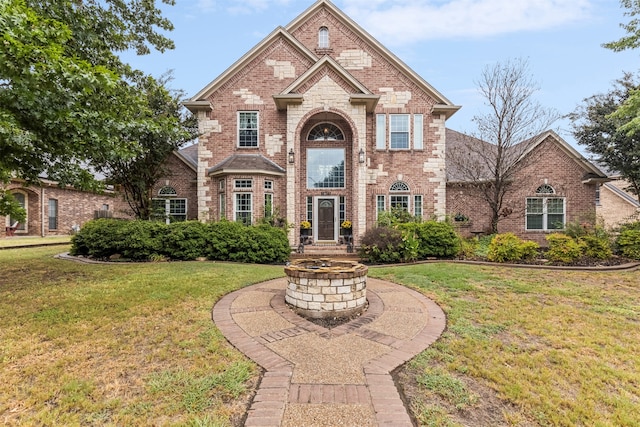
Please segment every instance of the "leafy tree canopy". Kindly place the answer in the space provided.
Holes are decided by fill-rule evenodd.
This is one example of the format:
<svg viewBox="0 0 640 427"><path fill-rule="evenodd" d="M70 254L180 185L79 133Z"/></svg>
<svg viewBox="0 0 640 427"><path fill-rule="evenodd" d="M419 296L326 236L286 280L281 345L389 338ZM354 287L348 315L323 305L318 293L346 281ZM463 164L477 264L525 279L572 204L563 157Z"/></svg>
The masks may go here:
<svg viewBox="0 0 640 427"><path fill-rule="evenodd" d="M143 0L0 0L0 181L7 182L11 176L35 183L42 176L83 189L100 188L86 167L100 168L110 156L133 157L140 151L140 138L159 129L140 83L147 78L119 60L117 53L132 49L141 54L147 53L152 48L162 51L173 47L173 42L158 32L172 30L171 23L161 16L153 1ZM0 208L14 205L0 203ZM174 0L162 0L169 5ZM0 190L0 198L6 197Z"/></svg>
<svg viewBox="0 0 640 427"><path fill-rule="evenodd" d="M625 15L631 18L629 22L620 26L627 32L627 35L616 41L603 44L603 46L616 52L640 47L640 20L638 17L640 14L640 1L636 0L621 0L621 4L626 10ZM640 93L637 89L629 92L628 96L616 111L610 112L618 122L618 125L625 131L632 135L640 131Z"/></svg>
<svg viewBox="0 0 640 427"><path fill-rule="evenodd" d="M585 146L589 152L597 156L597 161L605 165L612 171L617 172L631 184L627 189L636 195L640 195L640 130L628 130L624 125L632 119L635 113L629 109L628 101L633 95L638 93L640 85L634 76L628 73L621 79L617 80L613 89L609 93L595 95L584 100L583 104L573 113L569 116L572 121L573 133L578 143Z"/></svg>

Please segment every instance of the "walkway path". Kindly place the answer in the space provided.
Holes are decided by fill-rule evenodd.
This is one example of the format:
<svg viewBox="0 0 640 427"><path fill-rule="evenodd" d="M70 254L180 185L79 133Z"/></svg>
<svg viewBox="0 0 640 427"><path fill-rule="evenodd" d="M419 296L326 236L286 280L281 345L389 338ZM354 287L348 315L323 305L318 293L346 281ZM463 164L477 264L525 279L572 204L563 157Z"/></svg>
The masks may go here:
<svg viewBox="0 0 640 427"><path fill-rule="evenodd" d="M249 410L245 426L392 426L414 426L391 376L392 371L425 349L440 336L446 325L445 314L436 304L421 294L406 287L371 278L367 280L368 310L360 318L330 330L314 324L293 313L284 302L286 277L247 287L226 295L213 308L212 318L216 325L231 343L262 367L265 372Z"/></svg>

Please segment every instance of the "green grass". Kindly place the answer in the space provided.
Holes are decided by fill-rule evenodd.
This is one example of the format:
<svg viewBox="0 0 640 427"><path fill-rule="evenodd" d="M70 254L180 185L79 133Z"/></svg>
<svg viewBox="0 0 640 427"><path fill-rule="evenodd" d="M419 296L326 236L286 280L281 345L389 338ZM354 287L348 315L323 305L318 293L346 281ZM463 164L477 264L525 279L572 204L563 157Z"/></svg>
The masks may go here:
<svg viewBox="0 0 640 427"><path fill-rule="evenodd" d="M7 425L159 425L228 426L240 419L259 375L257 367L229 345L211 321L211 307L224 294L247 285L283 275L282 267L203 262L90 265L55 259L53 255L67 249L63 247L0 250L0 420Z"/></svg>
<svg viewBox="0 0 640 427"><path fill-rule="evenodd" d="M411 407L436 409L441 419L443 408L447 410L447 422L468 424L477 415L495 412L495 400L504 406L499 421L504 425L559 425L640 426L640 280L638 272L575 272L481 267L453 264L426 264L413 266L369 269L369 274L418 289L441 305L447 315L447 330L439 341L408 364L403 375L416 383L418 391L413 395ZM480 425L496 425L495 417L491 422L479 422Z"/></svg>
<svg viewBox="0 0 640 427"><path fill-rule="evenodd" d="M22 246L33 246L49 244L62 244L70 242L72 236L68 235L62 236L38 237L10 237L0 238L0 248L8 248Z"/></svg>
<svg viewBox="0 0 640 427"><path fill-rule="evenodd" d="M154 263L89 265L54 259L53 255L68 249L64 246L0 251L0 421L8 425L144 425L237 426L260 374L257 367L227 343L211 320L211 307L224 295L243 286L284 275L282 267L203 262ZM426 264L399 267L371 268L368 274L413 287L436 301L447 313L447 329L441 338L402 369L399 382L409 392L409 405L422 426L491 425L640 426L640 282L637 272L575 272L483 267L455 264Z"/></svg>

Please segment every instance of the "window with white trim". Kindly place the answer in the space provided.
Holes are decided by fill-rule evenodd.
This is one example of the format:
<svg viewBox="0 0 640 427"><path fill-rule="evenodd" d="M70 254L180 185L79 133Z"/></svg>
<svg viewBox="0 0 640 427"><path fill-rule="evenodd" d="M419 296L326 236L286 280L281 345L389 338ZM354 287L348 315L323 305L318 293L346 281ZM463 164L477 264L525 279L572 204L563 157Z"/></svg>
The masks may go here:
<svg viewBox="0 0 640 427"><path fill-rule="evenodd" d="M413 148L419 150L423 149L423 114L415 114L413 117L414 122L413 131L414 132L413 139Z"/></svg>
<svg viewBox="0 0 640 427"><path fill-rule="evenodd" d="M386 114L376 114L376 149L381 150L386 150Z"/></svg>
<svg viewBox="0 0 640 427"><path fill-rule="evenodd" d="M417 218L422 218L423 214L422 209L422 195L414 195L414 216Z"/></svg>
<svg viewBox="0 0 640 427"><path fill-rule="evenodd" d="M377 213L384 212L386 208L385 197L385 195L377 195L376 199Z"/></svg>
<svg viewBox="0 0 640 427"><path fill-rule="evenodd" d="M318 35L318 47L321 48L329 48L329 31L327 27L324 26L319 28Z"/></svg>
<svg viewBox="0 0 640 427"><path fill-rule="evenodd" d="M245 148L253 148L258 147L258 126L259 124L257 111L240 111L238 114L238 147Z"/></svg>
<svg viewBox="0 0 640 427"><path fill-rule="evenodd" d="M234 216L236 221L244 223L246 225L251 225L252 221L252 193L236 193L234 199Z"/></svg>
<svg viewBox="0 0 640 427"><path fill-rule="evenodd" d="M273 194L269 193L265 193L264 196L264 216L267 217L271 217L273 214Z"/></svg>
<svg viewBox="0 0 640 427"><path fill-rule="evenodd" d="M226 218L226 197L225 193L221 193L220 195L219 193L219 219L221 220Z"/></svg>
<svg viewBox="0 0 640 427"><path fill-rule="evenodd" d="M546 184L536 189L536 194L541 195L538 197L530 197L526 199L526 219L525 230L555 230L564 229L565 223L565 198L555 197L555 190L550 185Z"/></svg>
<svg viewBox="0 0 640 427"><path fill-rule="evenodd" d="M389 131L390 149L409 149L409 114L391 114L389 117Z"/></svg>
<svg viewBox="0 0 640 427"><path fill-rule="evenodd" d="M253 181L250 179L238 179L234 180L234 188L237 189L251 189L253 185Z"/></svg>
<svg viewBox="0 0 640 427"><path fill-rule="evenodd" d="M187 218L187 199L176 198L166 199L154 198L152 201L153 216L158 219L163 219L167 224L178 221L185 221Z"/></svg>
<svg viewBox="0 0 640 427"><path fill-rule="evenodd" d="M166 185L162 187L161 187L158 192L158 196L163 197L173 197L177 196L177 191L173 187Z"/></svg>
<svg viewBox="0 0 640 427"><path fill-rule="evenodd" d="M273 190L273 181L269 180L265 180L264 183L264 190L270 191Z"/></svg>

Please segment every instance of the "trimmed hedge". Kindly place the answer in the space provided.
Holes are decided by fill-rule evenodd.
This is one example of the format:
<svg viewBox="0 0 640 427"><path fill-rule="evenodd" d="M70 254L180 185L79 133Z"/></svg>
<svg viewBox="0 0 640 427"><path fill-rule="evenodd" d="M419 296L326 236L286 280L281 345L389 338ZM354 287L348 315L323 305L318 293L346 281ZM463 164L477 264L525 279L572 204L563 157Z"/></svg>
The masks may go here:
<svg viewBox="0 0 640 427"><path fill-rule="evenodd" d="M431 221L401 223L394 226L380 226L367 230L361 241L359 252L360 257L368 262L383 263L405 262L425 259L433 257L446 258L456 256L460 250L461 240L450 222Z"/></svg>
<svg viewBox="0 0 640 427"><path fill-rule="evenodd" d="M86 223L78 233L72 237L72 254L86 256L97 259L108 259L117 254L123 258L134 261L144 261L161 258L176 260L193 260L199 258L206 258L212 260L254 263L276 263L288 260L291 250L285 229L263 224L252 226L246 226L240 223L224 221L204 224L198 221L175 222L167 225L161 222L145 221L128 221L112 219L98 219Z"/></svg>

